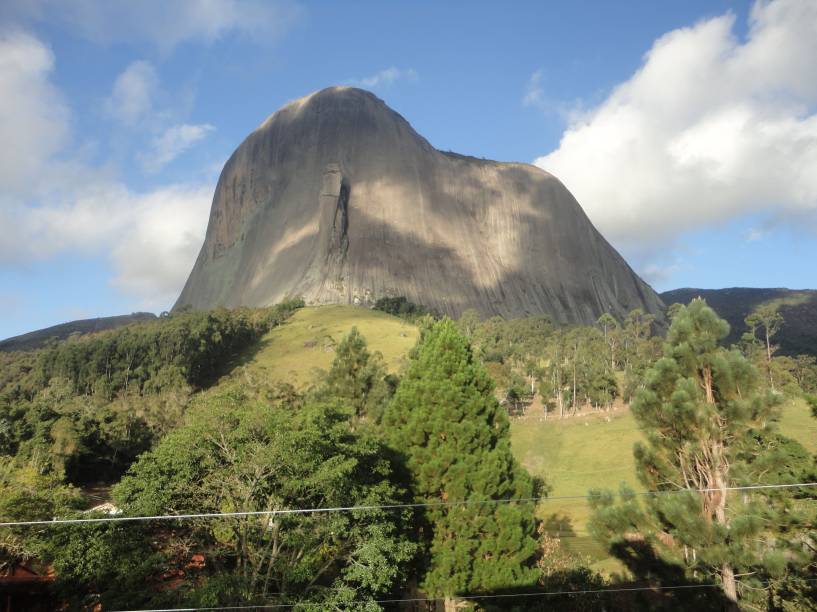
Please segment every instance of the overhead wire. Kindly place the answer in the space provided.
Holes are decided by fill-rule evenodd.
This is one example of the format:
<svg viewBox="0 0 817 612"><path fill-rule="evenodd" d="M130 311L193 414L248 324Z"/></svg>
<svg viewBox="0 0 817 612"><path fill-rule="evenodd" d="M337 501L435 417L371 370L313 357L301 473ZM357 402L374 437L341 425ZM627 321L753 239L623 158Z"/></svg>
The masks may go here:
<svg viewBox="0 0 817 612"><path fill-rule="evenodd" d="M53 526L59 525L153 521L161 521L268 516L323 514L345 512L357 512L377 510L392 510L420 508L446 507L464 505L490 505L510 503L523 503L594 499L594 495L574 495L570 496L543 496L524 498L514 498L487 500L468 500L390 504L382 504L269 510L221 512L212 512L135 516L113 516L86 518L69 518L61 519L0 522L0 527ZM664 495L690 493L702 493L728 491L744 491L817 487L817 482L803 482L805 483L765 484L712 488L680 489L661 491L632 492L632 496L649 497Z"/></svg>

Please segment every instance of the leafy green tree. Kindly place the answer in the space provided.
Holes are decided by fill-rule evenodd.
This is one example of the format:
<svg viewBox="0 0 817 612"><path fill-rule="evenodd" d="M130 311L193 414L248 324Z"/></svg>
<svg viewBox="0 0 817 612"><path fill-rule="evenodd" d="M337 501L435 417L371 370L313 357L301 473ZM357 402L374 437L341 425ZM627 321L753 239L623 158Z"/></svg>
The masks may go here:
<svg viewBox="0 0 817 612"><path fill-rule="evenodd" d="M648 490L671 493L646 497L643 505L631 491L622 490L622 503L616 506L610 494L597 494L591 528L602 541L625 558L643 544L655 549L662 562L683 566L689 576L718 581L729 606L736 607L742 579L746 587L743 592L764 588L764 578L778 577L799 564L807 547L791 532L802 518L788 492L771 491L742 494L731 489L743 485L798 482L807 455L793 449L792 443L774 434L777 398L760 388L758 372L738 351L720 347L730 328L699 298L676 312L667 336L663 357L647 372L645 386L637 392L631 408L646 441L637 444L634 451L639 479ZM704 488L704 493L684 491Z"/></svg>
<svg viewBox="0 0 817 612"><path fill-rule="evenodd" d="M559 413L559 418L563 418L565 414L565 400L569 390L567 386L568 376L568 367L567 354L568 350L566 329L556 329L546 347L545 355L547 364L540 382L540 396L545 407L554 403Z"/></svg>
<svg viewBox="0 0 817 612"><path fill-rule="evenodd" d="M53 474L43 474L33 465L18 466L10 457L0 457L0 520L4 522L39 520L49 520L60 513L71 512L81 506L83 499L79 491L72 487L63 485ZM47 527L22 527L18 528L0 528L0 571L11 564L22 561L28 561L38 556L43 538L47 533Z"/></svg>
<svg viewBox="0 0 817 612"><path fill-rule="evenodd" d="M297 410L249 399L238 389L228 388L202 400L189 424L168 435L154 450L142 456L114 491L115 499L127 513L142 514L274 511L288 509L401 503L401 491L392 481L392 463L384 446L369 434L352 432L349 413L336 402L307 403ZM243 516L187 522L173 531L175 540L194 542L195 549L205 554L213 569L202 591L191 595L195 603L222 605L235 595L245 602L268 602L272 596L277 603L326 602L341 596L363 601L388 595L403 583L407 563L416 550L400 526L412 520L409 511L375 508L351 512Z"/></svg>
<svg viewBox="0 0 817 612"><path fill-rule="evenodd" d="M338 345L333 363L326 379L326 391L333 397L345 401L352 407L357 418L368 418L379 423L384 406L390 394L391 389L385 378L386 374L380 353L370 354L365 340L356 327L353 327L350 332Z"/></svg>
<svg viewBox="0 0 817 612"><path fill-rule="evenodd" d="M530 395L526 381L519 375L514 372L511 376L507 387L504 394L504 400L508 408L509 415L518 415L522 414L525 401Z"/></svg>
<svg viewBox="0 0 817 612"><path fill-rule="evenodd" d="M89 594L96 594L104 605L114 607L160 604L166 599L161 593L148 587L149 579L158 575L165 566L165 555L152 549L150 534L141 523L123 524L102 523L61 526L54 526L42 534L39 555L50 562L55 572L57 580L56 589L60 596L75 609L81 609L82 604L88 604ZM105 515L93 514L75 515L82 518L91 518Z"/></svg>
<svg viewBox="0 0 817 612"><path fill-rule="evenodd" d="M635 309L626 316L621 332L621 350L624 379L623 397L625 401L631 401L636 391L643 383L647 369L660 357L660 341L652 335L653 325L656 317L644 313L641 309Z"/></svg>
<svg viewBox="0 0 817 612"><path fill-rule="evenodd" d="M597 321L597 324L602 331L604 340L609 349L610 359L610 366L611 370L615 370L616 366L616 354L620 341L621 330L618 322L613 316L608 313L603 313Z"/></svg>
<svg viewBox="0 0 817 612"><path fill-rule="evenodd" d="M383 297L378 299L372 309L381 311L410 320L414 320L427 314L430 314L428 309L423 306L410 302L403 296L397 297Z"/></svg>
<svg viewBox="0 0 817 612"><path fill-rule="evenodd" d="M775 358L780 369L792 378L801 391L808 393L813 393L817 392L817 357L810 355L797 355L792 357L779 357Z"/></svg>
<svg viewBox="0 0 817 612"><path fill-rule="evenodd" d="M474 309L467 309L462 314L457 324L461 332L469 341L473 339L481 323L481 318L478 311Z"/></svg>
<svg viewBox="0 0 817 612"><path fill-rule="evenodd" d="M418 502L434 504L462 501L480 501L528 498L534 494L533 482L511 455L508 420L493 395L493 385L485 370L475 357L469 344L450 320L442 320L426 331L384 416L384 424L392 446L404 453ZM535 584L537 572L532 563L536 548L533 505L528 503L487 503L459 504L432 505L427 510L428 531L423 531L430 547L421 587L432 595L446 597L450 606L455 595Z"/></svg>

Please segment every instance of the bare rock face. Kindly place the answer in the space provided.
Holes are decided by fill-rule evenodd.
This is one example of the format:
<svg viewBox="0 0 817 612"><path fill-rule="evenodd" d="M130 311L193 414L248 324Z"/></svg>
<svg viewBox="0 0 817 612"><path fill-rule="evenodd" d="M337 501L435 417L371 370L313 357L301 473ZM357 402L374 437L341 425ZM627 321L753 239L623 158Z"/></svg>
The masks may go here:
<svg viewBox="0 0 817 612"><path fill-rule="evenodd" d="M299 295L309 303L372 304L378 297L399 295L453 317L472 307L486 315L515 316L546 313L558 322L592 322L605 311L620 316L637 307L659 315L663 305L656 293L634 273L620 255L598 233L568 190L554 176L528 164L495 162L438 151L412 129L408 122L368 91L335 86L288 104L271 116L242 143L223 168L214 197L205 242L175 307L266 306Z"/></svg>

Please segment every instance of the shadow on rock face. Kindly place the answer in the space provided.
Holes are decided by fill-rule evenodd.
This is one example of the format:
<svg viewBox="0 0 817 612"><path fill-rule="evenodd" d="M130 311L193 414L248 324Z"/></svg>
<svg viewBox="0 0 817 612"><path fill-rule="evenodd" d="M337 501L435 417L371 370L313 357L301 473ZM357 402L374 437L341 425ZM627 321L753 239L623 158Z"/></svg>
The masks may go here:
<svg viewBox="0 0 817 612"><path fill-rule="evenodd" d="M332 88L292 103L271 117L238 148L224 168L216 191L204 246L177 304L206 309L218 305L267 305L300 294L310 303L372 303L379 297L400 295L452 317L471 307L485 315L512 316L546 314L559 323L590 323L605 311L620 317L635 307L660 316L662 302L594 228L576 201L560 182L547 173L526 164L506 164L436 151L404 119L371 94L351 88Z"/></svg>

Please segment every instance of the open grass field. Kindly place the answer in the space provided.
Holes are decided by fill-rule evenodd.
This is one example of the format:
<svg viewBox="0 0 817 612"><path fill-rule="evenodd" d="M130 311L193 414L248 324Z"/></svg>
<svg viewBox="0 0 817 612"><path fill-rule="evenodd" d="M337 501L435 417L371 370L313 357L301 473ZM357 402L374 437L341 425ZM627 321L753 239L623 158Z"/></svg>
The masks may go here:
<svg viewBox="0 0 817 612"><path fill-rule="evenodd" d="M616 412L596 414L562 420L554 419L543 421L538 416L514 420L511 427L513 452L519 460L533 475L543 478L550 487L549 493L551 497L586 495L590 489L608 489L617 490L623 481L636 490L643 490L635 477L635 466L632 453L633 444L642 437L629 410L620 410ZM612 571L621 569L588 534L586 525L589 517L589 508L586 500L546 500L539 505L538 515L546 521L549 531L562 533L563 543L574 552L593 558L598 569ZM817 453L817 422L803 400L792 400L782 406L781 433L796 440L812 453Z"/></svg>
<svg viewBox="0 0 817 612"><path fill-rule="evenodd" d="M624 408L615 411L571 418L542 420L538 415L514 419L511 426L513 453L532 474L545 480L551 497L584 496L592 489L604 488L617 490L622 481L637 490L642 488L636 480L632 448L641 435L630 412ZM253 373L302 388L314 380L318 369L328 370L334 356L334 346L356 325L367 341L371 351L380 351L389 370L395 373L403 365L418 336L416 327L398 318L365 308L346 306L326 306L299 310L290 321L268 333L247 366ZM547 523L548 531L561 534L566 547L595 561L595 566L602 571L620 571L621 567L587 534L589 509L585 499L543 501L537 512ZM817 422L802 399L784 404L780 428L782 433L797 440L813 453L817 453Z"/></svg>
<svg viewBox="0 0 817 612"><path fill-rule="evenodd" d="M295 313L289 321L271 331L262 338L260 346L247 366L253 374L265 376L272 382L287 382L298 388L306 387L316 376L316 370L328 370L334 358L334 348L355 325L366 339L371 352L379 351L382 355L387 369L391 372L397 372L405 361L409 350L415 345L418 335L417 328L399 318L363 307L333 305L329 306L303 308Z"/></svg>

